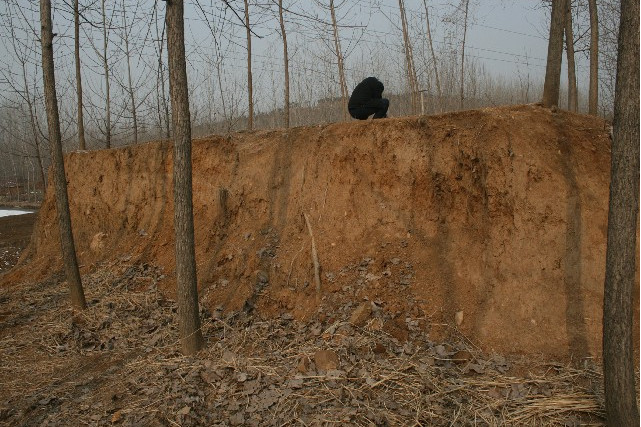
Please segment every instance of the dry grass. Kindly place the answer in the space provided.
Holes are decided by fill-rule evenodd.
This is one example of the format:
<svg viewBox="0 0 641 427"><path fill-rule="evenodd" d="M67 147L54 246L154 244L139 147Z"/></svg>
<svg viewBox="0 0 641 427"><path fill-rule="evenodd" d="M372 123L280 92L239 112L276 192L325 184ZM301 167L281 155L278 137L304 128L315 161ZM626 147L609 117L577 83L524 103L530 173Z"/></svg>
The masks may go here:
<svg viewBox="0 0 641 427"><path fill-rule="evenodd" d="M56 281L0 288L0 383L0 422L9 425L63 425L73 420L79 424L98 425L395 425L603 425L602 377L598 368L575 369L569 366L524 359L510 361L498 355L485 355L461 338L459 342L435 344L420 329L409 326L410 341L402 344L379 328L388 318L384 312L375 313L367 325L360 329L344 321L328 324L294 322L288 314L276 319L262 319L242 313L203 313L203 330L208 346L195 357L181 357L175 324L175 303L165 298L155 286L164 279L162 272L151 266L122 263L105 267L83 279L90 307L79 315L68 309L66 286ZM335 351L341 361L335 370L323 371L314 367L314 355L319 349ZM463 360L458 359L463 349L468 353Z"/></svg>

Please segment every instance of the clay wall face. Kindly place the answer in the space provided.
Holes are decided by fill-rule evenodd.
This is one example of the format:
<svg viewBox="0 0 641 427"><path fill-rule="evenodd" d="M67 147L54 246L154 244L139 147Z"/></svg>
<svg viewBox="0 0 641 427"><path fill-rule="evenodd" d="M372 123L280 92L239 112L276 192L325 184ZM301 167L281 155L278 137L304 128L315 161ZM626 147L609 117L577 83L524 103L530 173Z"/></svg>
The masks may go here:
<svg viewBox="0 0 641 427"><path fill-rule="evenodd" d="M610 158L608 133L596 118L526 106L479 110L423 118L416 117L242 133L193 141L193 180L197 262L201 302L234 310L252 305L258 314L267 316L291 310L297 318L332 315L332 308L352 301L356 307L364 298L379 302L384 311L420 319L435 341L457 329L486 351L584 356L600 354ZM73 227L80 261L85 271L122 256L162 266L167 275L165 290L173 292L173 213L171 144L151 143L135 147L69 154L66 159ZM60 267L53 193L49 188L30 251L30 274L47 274ZM321 295L316 294L309 236L303 214L309 215L321 267ZM462 311L462 323L457 326L454 316Z"/></svg>

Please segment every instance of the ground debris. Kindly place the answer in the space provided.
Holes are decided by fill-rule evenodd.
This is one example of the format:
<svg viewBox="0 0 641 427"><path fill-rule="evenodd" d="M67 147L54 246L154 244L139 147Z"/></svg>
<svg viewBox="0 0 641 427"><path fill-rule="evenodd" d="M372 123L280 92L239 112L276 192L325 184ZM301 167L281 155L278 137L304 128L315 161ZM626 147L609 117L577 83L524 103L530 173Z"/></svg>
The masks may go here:
<svg viewBox="0 0 641 427"><path fill-rule="evenodd" d="M165 278L161 269L147 264L128 264L125 260L82 277L90 307L84 313L72 313L64 296L65 287L60 282L25 283L0 290L3 311L9 314L0 323L0 383L0 423L12 425L61 425L70 420L92 425L311 425L439 425L563 423L570 418L595 424L602 423L603 407L600 372L557 366L534 366L525 378L510 375L511 362L499 355L485 355L464 341L433 343L414 318L387 313L379 301L345 305L334 318L299 323L288 312L273 320L241 312L203 312L203 332L207 341L205 349L193 357L181 357L176 325L176 303L162 295L156 285ZM359 266L364 272L374 264L373 258L364 258ZM365 314L354 322L359 307Z"/></svg>

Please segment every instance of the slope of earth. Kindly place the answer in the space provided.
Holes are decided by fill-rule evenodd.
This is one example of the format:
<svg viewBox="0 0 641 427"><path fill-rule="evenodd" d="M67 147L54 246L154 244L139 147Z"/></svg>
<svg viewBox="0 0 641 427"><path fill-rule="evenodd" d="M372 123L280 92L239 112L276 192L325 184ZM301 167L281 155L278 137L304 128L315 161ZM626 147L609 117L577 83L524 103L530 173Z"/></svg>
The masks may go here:
<svg viewBox="0 0 641 427"><path fill-rule="evenodd" d="M610 148L607 126L600 119L528 105L477 110L427 117L415 117L241 133L193 141L194 208L200 300L212 310L236 311L243 308L270 319L289 312L297 319L331 324L366 300L396 319L414 319L436 343L460 332L482 350L580 358L599 357L608 199ZM172 166L171 144L161 142L119 149L71 153L66 160L74 234L83 275L115 262L136 261L160 266L167 275L157 285L170 296L174 289ZM31 245L19 267L3 278L3 284L45 279L61 269L53 193L49 187ZM317 288L311 251L312 234L320 266L320 292ZM638 332L638 285L635 318Z"/></svg>

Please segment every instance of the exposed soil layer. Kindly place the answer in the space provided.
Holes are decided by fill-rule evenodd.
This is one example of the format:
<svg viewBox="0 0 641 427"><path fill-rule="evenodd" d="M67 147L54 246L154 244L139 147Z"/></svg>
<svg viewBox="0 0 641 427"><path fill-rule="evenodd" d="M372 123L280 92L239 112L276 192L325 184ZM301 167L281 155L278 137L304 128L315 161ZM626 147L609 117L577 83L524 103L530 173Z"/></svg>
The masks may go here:
<svg viewBox="0 0 641 427"><path fill-rule="evenodd" d="M193 146L193 179L197 261L201 301L211 309L252 310L269 319L290 311L296 319L338 320L338 308L351 301L356 306L367 298L392 317L420 319L421 326L436 343L456 330L487 352L539 354L551 357L600 357L610 158L608 126L597 118L528 105L468 111L437 116L404 118L241 133L195 140ZM172 166L171 144L160 142L125 148L68 154L66 162L74 234L83 275L116 260L147 262L161 267L167 276L158 286L171 295L174 285ZM31 245L19 267L4 277L3 284L45 279L61 269L53 188L48 188ZM320 264L320 294L316 289L311 251L311 228ZM638 285L634 294L636 334L638 340Z"/></svg>

